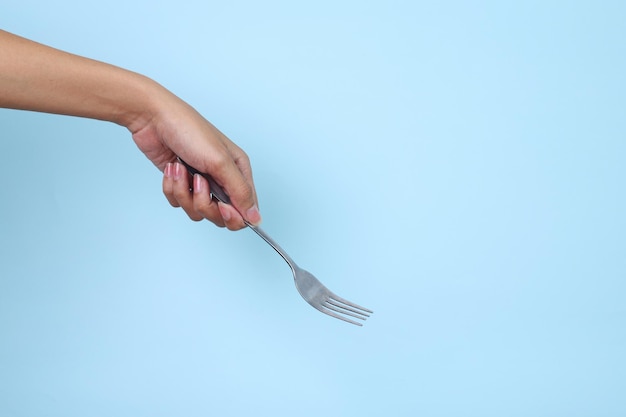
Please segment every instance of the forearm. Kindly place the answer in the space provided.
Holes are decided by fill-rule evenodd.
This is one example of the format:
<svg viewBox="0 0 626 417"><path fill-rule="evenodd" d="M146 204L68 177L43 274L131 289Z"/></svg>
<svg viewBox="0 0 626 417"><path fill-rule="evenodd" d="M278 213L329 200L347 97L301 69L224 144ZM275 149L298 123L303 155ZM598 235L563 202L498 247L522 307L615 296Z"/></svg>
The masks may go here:
<svg viewBox="0 0 626 417"><path fill-rule="evenodd" d="M259 224L260 218L249 159L245 153L189 105L149 78L111 65L63 52L19 37L0 30L0 107L78 116L114 122L129 129L136 144L153 163L165 174L163 190L172 205L183 208L194 221L205 218L234 230L245 228L244 217L248 223ZM208 185L200 182L194 194L190 194L189 178L183 166L175 162L178 155L196 168L211 175L225 190L233 205L218 205L210 196Z"/></svg>
<svg viewBox="0 0 626 417"><path fill-rule="evenodd" d="M114 122L127 127L132 130L133 126L145 123L147 118L151 118L151 106L162 89L158 84L143 76L111 65L63 52L22 38L0 30L0 107L36 111L85 117Z"/></svg>

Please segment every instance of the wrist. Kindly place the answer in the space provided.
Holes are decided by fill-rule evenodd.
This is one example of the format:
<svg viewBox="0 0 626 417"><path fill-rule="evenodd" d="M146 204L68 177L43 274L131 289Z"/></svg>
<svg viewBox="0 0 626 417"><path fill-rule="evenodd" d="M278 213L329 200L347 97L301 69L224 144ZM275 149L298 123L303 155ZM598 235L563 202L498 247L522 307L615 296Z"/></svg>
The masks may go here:
<svg viewBox="0 0 626 417"><path fill-rule="evenodd" d="M171 93L155 81L145 76L135 73L127 72L126 77L122 91L123 97L116 99L117 105L110 116L110 121L125 127L133 134L147 125L156 118L159 112L159 108Z"/></svg>

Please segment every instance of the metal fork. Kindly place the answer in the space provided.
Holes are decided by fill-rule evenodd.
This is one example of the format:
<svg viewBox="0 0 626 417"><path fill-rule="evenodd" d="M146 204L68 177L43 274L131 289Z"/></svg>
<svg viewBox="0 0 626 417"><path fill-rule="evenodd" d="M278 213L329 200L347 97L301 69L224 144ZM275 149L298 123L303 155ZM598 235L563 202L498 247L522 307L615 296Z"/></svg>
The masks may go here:
<svg viewBox="0 0 626 417"><path fill-rule="evenodd" d="M247 226L264 240L285 260L292 270L296 287L301 296L312 306L321 312L336 318L361 327L363 324L348 317L352 317L364 321L374 312L358 305L336 295L326 287L311 273L299 267L287 253L268 235L259 227L246 222ZM224 191L214 180L210 175L200 172L186 163L181 158L177 158L187 169L191 175L198 174L202 175L209 182L211 197L225 204L231 204L230 198Z"/></svg>

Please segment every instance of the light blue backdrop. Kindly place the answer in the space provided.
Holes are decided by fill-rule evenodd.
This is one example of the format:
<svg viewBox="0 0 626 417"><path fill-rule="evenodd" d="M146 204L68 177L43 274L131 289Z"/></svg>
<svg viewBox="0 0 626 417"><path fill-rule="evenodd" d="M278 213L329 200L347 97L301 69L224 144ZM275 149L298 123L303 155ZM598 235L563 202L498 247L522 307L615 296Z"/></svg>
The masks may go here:
<svg viewBox="0 0 626 417"><path fill-rule="evenodd" d="M317 313L298 296L284 261L250 231L231 232L188 220L182 211L170 208L160 191L161 174L138 152L125 129L104 122L7 110L0 110L0 188L0 415L15 416L626 416L626 256L626 197L626 11L623 1L423 2L399 1L229 1L22 1L0 6L0 27L47 44L147 74L192 104L251 155L266 230L300 263L338 293L376 311L361 329Z"/></svg>

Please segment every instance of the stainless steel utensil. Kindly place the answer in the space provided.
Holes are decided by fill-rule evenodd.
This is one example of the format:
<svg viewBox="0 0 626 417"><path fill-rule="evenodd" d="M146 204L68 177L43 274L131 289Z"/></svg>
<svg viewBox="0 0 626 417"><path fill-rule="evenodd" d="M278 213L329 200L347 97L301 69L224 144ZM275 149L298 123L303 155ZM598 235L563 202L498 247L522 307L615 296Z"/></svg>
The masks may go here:
<svg viewBox="0 0 626 417"><path fill-rule="evenodd" d="M360 306L338 296L332 292L326 287L311 273L299 267L277 243L259 227L246 222L246 225L264 240L285 260L292 270L296 287L301 296L312 306L323 313L336 318L361 327L363 323L348 318L352 317L362 321L366 320L373 312L366 308ZM200 172L186 163L182 159L178 158L181 163L185 166L191 175L199 174L206 178L209 183L210 192L213 198L225 204L231 204L230 198L219 185L213 179L210 175Z"/></svg>

